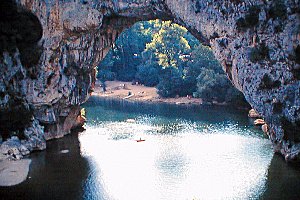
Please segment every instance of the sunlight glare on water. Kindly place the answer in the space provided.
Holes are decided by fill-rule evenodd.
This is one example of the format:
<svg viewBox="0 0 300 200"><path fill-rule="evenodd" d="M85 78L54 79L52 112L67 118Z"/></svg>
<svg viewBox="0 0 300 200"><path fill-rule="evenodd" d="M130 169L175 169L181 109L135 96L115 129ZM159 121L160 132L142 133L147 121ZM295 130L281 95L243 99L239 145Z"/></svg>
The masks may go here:
<svg viewBox="0 0 300 200"><path fill-rule="evenodd" d="M225 126L200 123L194 123L183 120L170 121L157 117L139 116L133 124L125 121L108 121L95 124L87 124L86 131L79 135L81 154L89 160L94 169L85 184L85 199L152 200L221 199L258 199L265 189L267 170L272 158L272 150L268 140L253 135L233 124ZM145 139L145 142L135 142L140 138Z"/></svg>

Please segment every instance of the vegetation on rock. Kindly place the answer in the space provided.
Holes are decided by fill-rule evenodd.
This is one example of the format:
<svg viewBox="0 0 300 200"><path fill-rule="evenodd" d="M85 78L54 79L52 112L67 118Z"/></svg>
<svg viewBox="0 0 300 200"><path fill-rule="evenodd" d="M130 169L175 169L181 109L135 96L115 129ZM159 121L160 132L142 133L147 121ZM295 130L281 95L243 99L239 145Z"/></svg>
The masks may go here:
<svg viewBox="0 0 300 200"><path fill-rule="evenodd" d="M272 5L268 13L270 17L270 18L277 19L277 18L280 19L285 19L287 16L287 9L285 4L283 0L273 0L272 3Z"/></svg>
<svg viewBox="0 0 300 200"><path fill-rule="evenodd" d="M259 6L251 6L248 11L244 18L242 17L238 19L236 23L237 25L238 30L243 31L249 28L255 27L259 22L259 16L260 10Z"/></svg>
<svg viewBox="0 0 300 200"><path fill-rule="evenodd" d="M250 54L250 61L255 63L269 58L269 50L268 46L267 46L263 43L260 44L256 47L252 48Z"/></svg>
<svg viewBox="0 0 300 200"><path fill-rule="evenodd" d="M262 81L260 85L260 88L263 89L268 89L277 88L281 86L281 82L279 80L273 81L271 77L267 74L265 74L262 79Z"/></svg>

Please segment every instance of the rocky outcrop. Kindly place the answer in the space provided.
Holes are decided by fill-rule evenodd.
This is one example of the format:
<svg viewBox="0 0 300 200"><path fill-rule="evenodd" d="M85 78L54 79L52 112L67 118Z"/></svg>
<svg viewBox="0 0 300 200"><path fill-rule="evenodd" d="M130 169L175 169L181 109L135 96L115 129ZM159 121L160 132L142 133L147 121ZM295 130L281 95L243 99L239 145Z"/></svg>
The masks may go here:
<svg viewBox="0 0 300 200"><path fill-rule="evenodd" d="M258 112L253 109L251 109L248 114L248 117L253 118L260 118L261 117Z"/></svg>
<svg viewBox="0 0 300 200"><path fill-rule="evenodd" d="M3 143L0 147L0 152L2 155L6 155L9 158L14 160L18 160L22 158L24 156L29 154L30 152L26 146L22 144L18 137L14 136L8 140L4 142Z"/></svg>
<svg viewBox="0 0 300 200"><path fill-rule="evenodd" d="M211 46L217 59L219 60L232 83L243 92L248 102L262 115L269 125L269 134L274 146L274 150L284 155L287 160L296 159L300 152L300 58L299 0L273 0L269 1L257 0L232 0L228 1L208 0L95 0L90 1L80 0L71 1L45 0L36 1L30 0L1 1L0 20L1 33L0 84L0 130L4 138L11 131L17 131L21 134L35 123L34 127L43 126L45 131L37 131L39 136L35 135L39 140L60 137L69 132L75 125L77 117L80 113L79 105L86 101L93 88L95 77L95 68L100 61L105 56L112 44L124 28L128 27L139 20L158 19L169 19L184 26L202 42ZM35 148L40 149L37 141ZM31 135L27 134L28 139Z"/></svg>

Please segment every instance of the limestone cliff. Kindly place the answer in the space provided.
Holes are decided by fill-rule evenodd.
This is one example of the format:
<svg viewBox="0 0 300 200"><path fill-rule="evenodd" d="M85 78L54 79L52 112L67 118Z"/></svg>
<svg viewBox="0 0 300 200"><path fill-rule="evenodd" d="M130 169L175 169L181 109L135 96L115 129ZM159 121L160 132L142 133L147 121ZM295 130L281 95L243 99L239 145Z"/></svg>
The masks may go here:
<svg viewBox="0 0 300 200"><path fill-rule="evenodd" d="M60 137L68 133L70 129L76 126L76 119L80 112L79 105L87 100L92 89L95 79L95 67L107 53L112 44L124 28L128 27L137 21L159 18L171 20L184 26L202 42L212 47L216 57L222 65L229 78L238 89L242 91L248 101L266 120L270 126L269 131L270 138L274 145L274 150L284 155L287 160L296 159L300 154L300 25L299 20L300 4L299 0L228 0L224 1L214 0L41 0L37 1L29 0L14 0L1 2L0 19L0 75L0 131L4 136L14 131L18 133L29 150L45 148L45 139Z"/></svg>

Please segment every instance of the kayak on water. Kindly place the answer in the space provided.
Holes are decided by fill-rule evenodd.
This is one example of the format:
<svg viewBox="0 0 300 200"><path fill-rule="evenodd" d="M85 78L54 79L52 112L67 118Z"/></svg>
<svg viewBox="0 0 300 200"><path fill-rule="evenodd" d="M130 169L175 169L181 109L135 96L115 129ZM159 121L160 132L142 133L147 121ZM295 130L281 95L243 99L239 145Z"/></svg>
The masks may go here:
<svg viewBox="0 0 300 200"><path fill-rule="evenodd" d="M141 138L135 141L138 142L144 142L145 140L146 139L141 139Z"/></svg>

